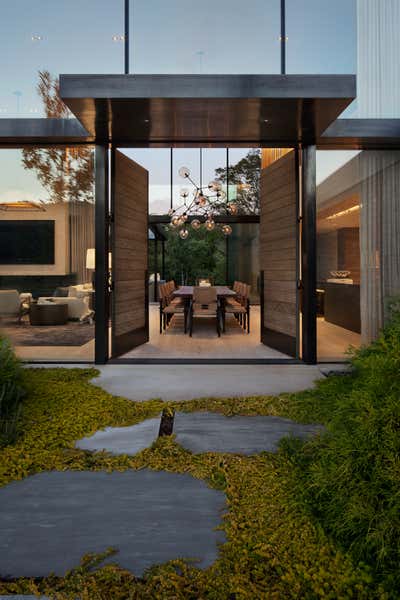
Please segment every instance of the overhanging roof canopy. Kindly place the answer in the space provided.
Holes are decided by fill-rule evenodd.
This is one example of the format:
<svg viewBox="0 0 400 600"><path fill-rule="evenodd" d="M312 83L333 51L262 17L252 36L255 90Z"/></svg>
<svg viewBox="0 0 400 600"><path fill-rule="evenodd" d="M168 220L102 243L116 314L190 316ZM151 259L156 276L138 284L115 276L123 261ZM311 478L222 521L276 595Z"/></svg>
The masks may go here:
<svg viewBox="0 0 400 600"><path fill-rule="evenodd" d="M60 96L90 134L98 140L124 144L140 143L145 144L184 142L201 143L238 143L255 142L287 145L297 142L313 143L356 97L356 79L353 75L60 75Z"/></svg>

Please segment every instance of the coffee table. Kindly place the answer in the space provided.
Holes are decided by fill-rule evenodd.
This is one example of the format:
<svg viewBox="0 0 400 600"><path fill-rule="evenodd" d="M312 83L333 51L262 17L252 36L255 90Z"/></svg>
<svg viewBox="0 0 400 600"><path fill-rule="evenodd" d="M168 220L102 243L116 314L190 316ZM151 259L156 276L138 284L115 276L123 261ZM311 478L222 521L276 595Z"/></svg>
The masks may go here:
<svg viewBox="0 0 400 600"><path fill-rule="evenodd" d="M30 324L34 326L54 326L67 324L68 318L68 303L52 303L40 304L34 303L31 304L29 313L30 319Z"/></svg>

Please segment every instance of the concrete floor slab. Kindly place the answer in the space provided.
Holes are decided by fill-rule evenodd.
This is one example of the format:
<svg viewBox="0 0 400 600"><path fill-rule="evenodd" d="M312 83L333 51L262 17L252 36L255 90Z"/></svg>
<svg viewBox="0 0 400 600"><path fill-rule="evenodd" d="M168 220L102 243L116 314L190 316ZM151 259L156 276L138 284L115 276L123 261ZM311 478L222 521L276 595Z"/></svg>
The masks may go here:
<svg viewBox="0 0 400 600"><path fill-rule="evenodd" d="M312 387L315 381L323 377L317 365L155 365L107 365L98 367L101 374L92 382L114 395L119 395L137 401L160 398L166 401L187 400L203 397L228 397L260 395L274 395L284 392L295 392Z"/></svg>
<svg viewBox="0 0 400 600"><path fill-rule="evenodd" d="M140 576L147 567L179 557L198 557L201 568L211 564L217 559L217 542L224 542L224 534L214 529L221 523L221 514L225 507L225 495L220 491L208 488L204 482L188 475L153 471L144 469L139 471L111 472L47 472L38 474L0 488L0 577L39 577L51 574L64 575L68 569L77 566L85 553L100 553L110 547L116 547L120 552L110 560Z"/></svg>
<svg viewBox="0 0 400 600"><path fill-rule="evenodd" d="M105 450L113 454L135 454L146 448L150 447L157 438L160 425L160 415L159 417L146 420L132 426L124 427L108 427L103 430L98 431L92 436L83 438L76 443L76 447L85 450L98 451Z"/></svg>
<svg viewBox="0 0 400 600"><path fill-rule="evenodd" d="M176 412L174 423L174 432L176 436L176 441L185 448L194 453L214 452L225 453L235 453L249 455L259 453L263 451L277 452L279 441L284 437L290 435L301 438L308 437L317 433L323 429L321 425L309 425L299 424L284 418L273 416L239 416L227 417L221 414L206 412L198 412L190 413Z"/></svg>

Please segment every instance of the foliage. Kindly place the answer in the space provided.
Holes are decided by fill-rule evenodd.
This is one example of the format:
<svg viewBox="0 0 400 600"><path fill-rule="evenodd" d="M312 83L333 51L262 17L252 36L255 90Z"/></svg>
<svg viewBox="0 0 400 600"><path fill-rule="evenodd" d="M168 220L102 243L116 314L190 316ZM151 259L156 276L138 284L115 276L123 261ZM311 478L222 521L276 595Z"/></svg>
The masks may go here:
<svg viewBox="0 0 400 600"><path fill-rule="evenodd" d="M51 202L84 201L94 203L94 162L93 149L85 145L72 147L59 147L53 146L44 148L32 147L27 147L22 150L22 163L25 169L35 171L39 182L48 191ZM68 109L62 101L59 95L59 84L57 78L53 78L48 71L39 71L39 82L37 88L38 93L43 103L47 118L66 118L70 115Z"/></svg>
<svg viewBox="0 0 400 600"><path fill-rule="evenodd" d="M102 566L102 560L114 551L105 551L104 555L83 557L82 564L62 578L52 576L37 580L0 581L0 593L27 593L46 594L50 597L87 600L174 599L254 600L260 598L292 599L305 598L386 598L373 581L368 568L357 564L344 552L337 548L294 500L293 468L284 454L246 456L210 453L195 456L177 444L172 436L158 439L154 445L135 456L114 456L104 452L92 453L74 448L74 441L108 425L128 425L159 414L164 407L189 410L218 410L227 414L241 413L252 414L257 412L257 402L261 402L261 414L290 414L290 397L250 399L248 408L244 399L235 407L233 400L199 400L191 402L164 403L159 400L135 402L112 396L89 382L96 372L92 369L25 369L28 396L23 416L23 433L14 446L10 446L0 451L0 485L45 470L119 470L148 468L173 472L184 472L207 481L210 486L226 491L228 510L222 522L228 541L221 546L218 560L206 570L197 569L193 564L180 560L154 566L140 579L114 565Z"/></svg>
<svg viewBox="0 0 400 600"><path fill-rule="evenodd" d="M297 470L299 481L298 491L301 500L318 519L326 531L346 549L350 551L356 561L361 559L374 567L376 577L381 579L389 590L400 590L400 330L400 317L398 314L376 342L355 352L351 361L353 369L352 375L344 377L331 377L319 384L315 390L302 395L313 405L317 400L321 405L318 416L327 426L327 433L320 438L301 444L290 442L285 443L286 450Z"/></svg>
<svg viewBox="0 0 400 600"><path fill-rule="evenodd" d="M189 236L186 240L182 240L173 230L166 230L167 239L166 244L165 266L167 279L172 279L181 284L195 284L197 277L212 277L216 283L225 283L225 240L224 236L220 230L216 230L209 232L203 229L198 230L191 230Z"/></svg>
<svg viewBox="0 0 400 600"><path fill-rule="evenodd" d="M260 183L261 155L259 149L250 149L248 154L234 165L229 165L229 168L223 167L217 168L215 171L217 180L230 185L236 185L237 196L235 201L238 207L238 212L242 214L252 214L257 213L259 209Z"/></svg>
<svg viewBox="0 0 400 600"><path fill-rule="evenodd" d="M24 394L24 388L22 384L22 369L20 364L14 353L9 340L0 334L0 447L13 442L16 438L18 421L21 413L22 401Z"/></svg>

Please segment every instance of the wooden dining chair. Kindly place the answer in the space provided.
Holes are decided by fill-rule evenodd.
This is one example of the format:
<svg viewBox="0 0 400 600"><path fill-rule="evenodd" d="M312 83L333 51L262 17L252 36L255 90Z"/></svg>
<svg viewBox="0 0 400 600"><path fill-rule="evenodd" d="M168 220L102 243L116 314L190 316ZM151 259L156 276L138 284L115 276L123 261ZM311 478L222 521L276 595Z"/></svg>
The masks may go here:
<svg viewBox="0 0 400 600"><path fill-rule="evenodd" d="M237 298L228 300L225 305L225 314L228 313L233 314L245 331L247 328L247 333L250 333L250 298L249 298L251 286L240 282L239 283ZM225 317L224 319L224 331L225 329Z"/></svg>
<svg viewBox="0 0 400 600"><path fill-rule="evenodd" d="M160 321L160 334L165 331L173 316L178 314L182 314L184 318L184 334L187 330L187 323L185 307L184 303L180 299L171 299L171 286L168 281L166 284L161 284L159 291L160 297L159 301Z"/></svg>
<svg viewBox="0 0 400 600"><path fill-rule="evenodd" d="M192 338L193 328L193 323L195 318L216 318L216 326L218 337L221 335L221 318L220 305L218 300L216 287L208 287L198 286L193 288L193 298L190 304L189 313L189 334Z"/></svg>

